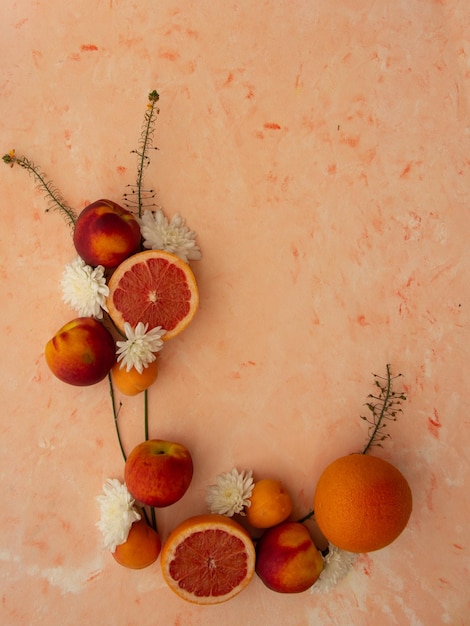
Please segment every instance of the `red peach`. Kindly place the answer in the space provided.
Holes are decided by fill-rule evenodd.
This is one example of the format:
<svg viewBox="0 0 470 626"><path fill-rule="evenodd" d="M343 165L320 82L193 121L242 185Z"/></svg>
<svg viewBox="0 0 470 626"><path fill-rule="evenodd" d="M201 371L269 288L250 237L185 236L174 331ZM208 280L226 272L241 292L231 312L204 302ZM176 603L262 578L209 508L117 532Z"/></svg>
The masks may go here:
<svg viewBox="0 0 470 626"><path fill-rule="evenodd" d="M295 593L304 591L311 587L318 578L323 568L323 558L316 547L308 530L304 525L298 522L285 522L266 531L257 542L256 551L256 572L267 587L274 591L282 593Z"/></svg>
<svg viewBox="0 0 470 626"><path fill-rule="evenodd" d="M193 465L191 456L188 450L182 444L156 439L152 439L141 443L134 448L129 455L125 464L124 478L128 489L135 500L145 505L156 507L166 507L178 501L184 494L188 488L192 479L193 471Z"/></svg>
<svg viewBox="0 0 470 626"><path fill-rule="evenodd" d="M113 201L103 199L90 204L81 212L76 221L73 238L75 248L82 259L88 264L92 266L102 265L106 268L115 268L124 260L139 250L141 238L140 227L134 215Z"/></svg>
<svg viewBox="0 0 470 626"><path fill-rule="evenodd" d="M45 350L46 361L53 374L62 381L69 384L80 386L92 385L102 380L109 372L115 361L115 343L111 334L102 323L90 317L81 317L73 320L62 327L46 345Z"/></svg>

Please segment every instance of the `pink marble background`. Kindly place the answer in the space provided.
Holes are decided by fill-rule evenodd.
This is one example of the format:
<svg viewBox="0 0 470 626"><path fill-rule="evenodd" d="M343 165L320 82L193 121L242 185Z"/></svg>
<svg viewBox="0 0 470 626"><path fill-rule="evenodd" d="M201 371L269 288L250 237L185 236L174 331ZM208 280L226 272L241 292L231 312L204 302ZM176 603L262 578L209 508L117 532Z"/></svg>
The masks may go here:
<svg viewBox="0 0 470 626"><path fill-rule="evenodd" d="M201 626L275 624L462 626L470 624L469 583L469 353L470 24L468 0L359 0L235 1L11 0L3 5L0 68L2 154L13 148L40 164L77 210L103 196L120 202L125 186L135 180L137 143L148 91L156 88L161 96L155 153L145 178L169 216L179 211L198 234L204 258L193 266L200 286L201 308L192 326L163 351L159 382L150 392L151 436L186 442L196 463L193 485L182 501L157 515L162 538L183 518L205 511L205 490L218 473L235 467L282 479L293 495L299 516L310 509L316 481L328 461L362 447L368 432L359 417L375 373L383 373L388 362L402 374L408 398L403 416L388 428L392 438L373 452L394 463L409 478L415 507L408 528L391 547L361 557L346 578L330 594L281 595L268 591L257 577L242 595L224 605L204 609L183 602L166 587L157 564L138 573L119 567L101 545L96 498L106 477L123 478L123 465L114 431L106 381L84 390L62 384L49 373L43 354L45 342L74 314L60 299L59 281L65 264L75 256L70 235L59 214L45 212L46 202L24 170L1 166L1 400L0 624L9 625ZM120 416L126 449L143 439L142 398L125 399Z"/></svg>

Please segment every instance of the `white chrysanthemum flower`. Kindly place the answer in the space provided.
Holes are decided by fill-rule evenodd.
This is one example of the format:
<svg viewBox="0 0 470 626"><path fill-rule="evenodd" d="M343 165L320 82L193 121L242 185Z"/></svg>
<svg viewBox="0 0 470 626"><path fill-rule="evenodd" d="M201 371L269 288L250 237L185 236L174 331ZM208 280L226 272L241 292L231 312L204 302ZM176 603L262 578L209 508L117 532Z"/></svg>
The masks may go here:
<svg viewBox="0 0 470 626"><path fill-rule="evenodd" d="M167 332L159 326L147 332L148 324L138 323L134 330L126 321L124 328L127 340L116 342L118 347L117 353L121 368L125 367L129 372L133 367L141 374L143 369L156 359L156 353L162 349L163 343L162 336Z"/></svg>
<svg viewBox="0 0 470 626"><path fill-rule="evenodd" d="M138 219L143 239L143 244L146 249L162 250L173 253L186 262L190 260L201 260L201 251L195 240L196 236L195 232L188 229L185 225L185 220L177 214L169 222L161 209L154 211L145 211L142 217Z"/></svg>
<svg viewBox="0 0 470 626"><path fill-rule="evenodd" d="M103 495L97 496L96 499L100 507L101 515L101 520L95 524L103 534L105 548L114 552L117 545L124 543L127 539L130 529L133 523L141 519L140 515L134 507L134 500L128 491L126 485L115 479L108 479L103 486Z"/></svg>
<svg viewBox="0 0 470 626"><path fill-rule="evenodd" d="M216 484L208 487L207 491L206 502L211 512L225 515L231 517L237 513L245 516L244 507L249 507L251 503L249 499L252 493L254 485L252 477L252 471L247 472L243 471L239 472L235 468L230 472L219 474L216 479Z"/></svg>
<svg viewBox="0 0 470 626"><path fill-rule="evenodd" d="M311 593L317 593L328 592L335 587L340 580L346 576L354 563L358 555L354 553L342 550L330 543L328 547L328 553L324 558L324 568L319 577L311 589Z"/></svg>
<svg viewBox="0 0 470 626"><path fill-rule="evenodd" d="M103 317L103 309L107 312L106 301L109 291L104 274L104 267L100 265L94 268L86 264L81 257L76 257L71 263L66 265L61 282L63 293L62 298L64 302L76 310L80 316L93 316L100 319Z"/></svg>

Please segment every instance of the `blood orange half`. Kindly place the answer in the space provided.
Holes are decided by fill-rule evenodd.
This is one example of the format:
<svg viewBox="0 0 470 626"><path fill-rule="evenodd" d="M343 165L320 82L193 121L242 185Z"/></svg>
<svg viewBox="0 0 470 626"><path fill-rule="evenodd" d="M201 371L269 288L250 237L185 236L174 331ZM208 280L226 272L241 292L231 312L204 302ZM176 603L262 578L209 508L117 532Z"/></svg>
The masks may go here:
<svg viewBox="0 0 470 626"><path fill-rule="evenodd" d="M109 281L109 295L106 302L110 317L120 331L124 334L124 325L127 321L134 329L140 321L148 326L149 330L160 325L166 332L162 339L166 340L176 336L191 322L198 308L199 298L195 277L189 265L174 254L158 250L148 250L129 257L116 268Z"/></svg>
<svg viewBox="0 0 470 626"><path fill-rule="evenodd" d="M214 604L224 602L241 592L252 579L255 569L255 548L247 531L235 521L222 515L214 514L206 514L187 519L173 530L164 544L161 554L161 562L163 577L174 592L185 600L199 604Z"/></svg>

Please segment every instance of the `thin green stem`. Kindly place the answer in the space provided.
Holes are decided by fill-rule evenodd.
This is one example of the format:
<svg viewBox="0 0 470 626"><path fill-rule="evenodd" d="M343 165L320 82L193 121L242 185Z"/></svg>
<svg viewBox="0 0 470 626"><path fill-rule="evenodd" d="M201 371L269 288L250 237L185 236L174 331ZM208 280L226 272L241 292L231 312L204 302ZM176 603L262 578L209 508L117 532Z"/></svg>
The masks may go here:
<svg viewBox="0 0 470 626"><path fill-rule="evenodd" d="M158 529L157 530L156 516L154 507L151 507L151 512L152 524L151 524L154 530L157 531Z"/></svg>
<svg viewBox="0 0 470 626"><path fill-rule="evenodd" d="M147 525L151 526L150 519L149 521L148 515L145 509L146 508L143 508L141 509L144 516L145 520L147 524Z"/></svg>
<svg viewBox="0 0 470 626"><path fill-rule="evenodd" d="M386 388L382 406L379 416L366 445L361 454L366 454L373 442L380 427L384 417L388 409L389 405L389 401L391 393L392 380L390 368L390 364L387 364L386 368L387 370L387 384Z"/></svg>
<svg viewBox="0 0 470 626"><path fill-rule="evenodd" d="M16 157L13 150L2 157L3 161L12 167L16 164L25 169L33 176L37 183L39 188L42 188L45 192L49 202L55 204L58 209L62 212L65 217L67 222L74 226L76 222L77 218L75 211L66 204L59 191L53 184L51 180L47 180L46 175L31 161L24 156Z"/></svg>
<svg viewBox="0 0 470 626"><path fill-rule="evenodd" d="M148 391L147 388L144 392L144 430L145 440L148 441L149 437L149 429L148 408Z"/></svg>
<svg viewBox="0 0 470 626"><path fill-rule="evenodd" d="M304 516L298 520L297 521L298 523L302 523L306 521L314 516L314 512L315 511L311 510Z"/></svg>
<svg viewBox="0 0 470 626"><path fill-rule="evenodd" d="M125 462L127 458L124 450L120 434L118 422L118 413L116 409L115 401L114 386L113 388L112 378L110 373L108 373L108 377L112 409L115 427L120 448L124 461Z"/></svg>

